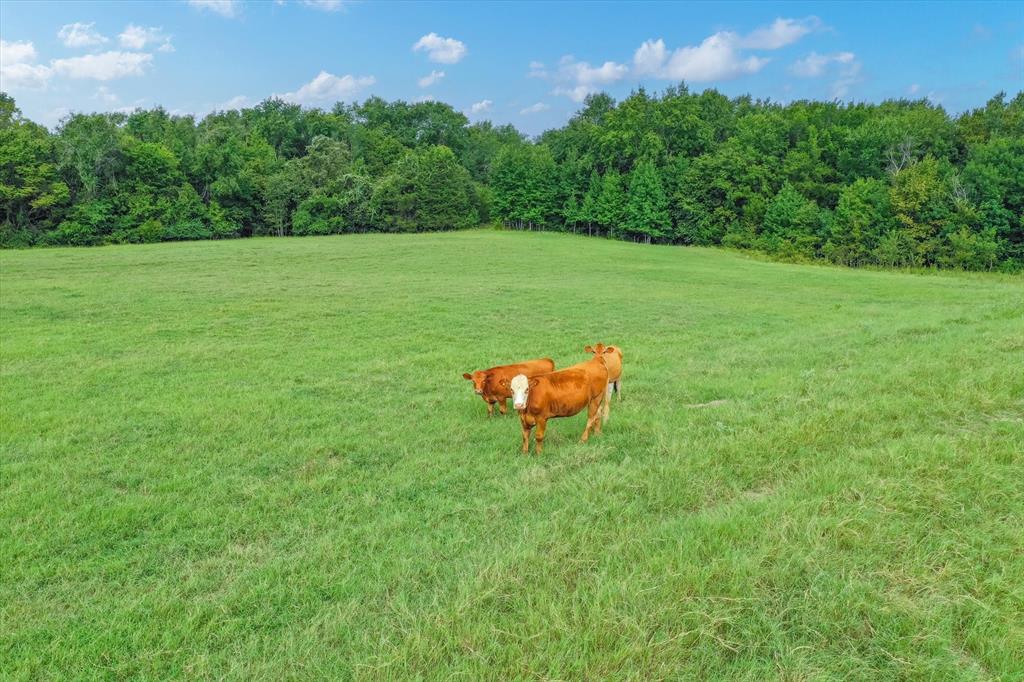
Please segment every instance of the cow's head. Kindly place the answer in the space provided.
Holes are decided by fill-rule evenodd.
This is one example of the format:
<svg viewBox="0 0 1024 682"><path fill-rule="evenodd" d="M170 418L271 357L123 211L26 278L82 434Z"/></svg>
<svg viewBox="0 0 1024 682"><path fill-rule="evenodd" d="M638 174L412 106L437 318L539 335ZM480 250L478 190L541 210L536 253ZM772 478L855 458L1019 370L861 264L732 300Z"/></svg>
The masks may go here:
<svg viewBox="0 0 1024 682"><path fill-rule="evenodd" d="M512 394L513 405L516 410L524 410L527 406L529 392L538 382L537 378L529 379L525 374L518 374L508 383L508 387Z"/></svg>
<svg viewBox="0 0 1024 682"><path fill-rule="evenodd" d="M479 370L472 373L463 373L463 378L472 382L473 382L475 394L483 395L484 386L487 378L487 373Z"/></svg>
<svg viewBox="0 0 1024 682"><path fill-rule="evenodd" d="M605 360L604 355L613 353L616 349L611 346L606 346L600 342L592 346L587 344L584 349L586 353L591 353L596 357L601 358L603 362Z"/></svg>

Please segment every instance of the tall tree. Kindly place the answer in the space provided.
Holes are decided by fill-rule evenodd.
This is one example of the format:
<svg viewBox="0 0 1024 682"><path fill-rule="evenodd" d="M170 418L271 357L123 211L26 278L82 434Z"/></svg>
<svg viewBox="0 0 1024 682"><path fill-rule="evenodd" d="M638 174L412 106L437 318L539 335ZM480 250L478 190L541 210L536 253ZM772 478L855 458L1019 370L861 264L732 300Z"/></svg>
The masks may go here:
<svg viewBox="0 0 1024 682"><path fill-rule="evenodd" d="M616 233L631 239L641 239L647 242L664 240L671 235L671 220L668 208L668 202L657 170L651 161L641 161L630 175L629 186L629 194L620 228Z"/></svg>

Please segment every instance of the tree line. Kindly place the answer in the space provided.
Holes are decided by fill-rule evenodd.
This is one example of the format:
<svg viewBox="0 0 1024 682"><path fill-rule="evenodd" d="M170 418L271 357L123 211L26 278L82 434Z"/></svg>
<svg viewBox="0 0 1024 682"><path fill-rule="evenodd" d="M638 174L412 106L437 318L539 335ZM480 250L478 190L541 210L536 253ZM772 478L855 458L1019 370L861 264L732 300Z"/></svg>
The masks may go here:
<svg viewBox="0 0 1024 682"><path fill-rule="evenodd" d="M470 122L446 103L387 102L377 97L323 111L271 99L249 109L215 112L200 119L171 115L159 108L131 113L75 114L64 119L53 132L24 118L9 95L0 95L0 246L73 245L252 236L448 230L497 221L510 227L567 231L643 242L716 245L759 250L787 259L827 259L841 264L1024 270L1024 93L994 96L985 106L954 117L926 100L892 100L876 104L800 101L785 105L743 97L729 98L712 89L693 94L683 85L653 96L641 88L619 103L606 94L591 94L567 124L530 141L513 127Z"/></svg>

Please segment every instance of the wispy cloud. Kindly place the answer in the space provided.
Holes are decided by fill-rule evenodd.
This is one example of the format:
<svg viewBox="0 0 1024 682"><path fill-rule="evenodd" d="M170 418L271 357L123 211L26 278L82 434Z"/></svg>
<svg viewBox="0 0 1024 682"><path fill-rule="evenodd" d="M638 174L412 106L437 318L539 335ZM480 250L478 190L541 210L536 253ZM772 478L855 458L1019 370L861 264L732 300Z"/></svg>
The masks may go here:
<svg viewBox="0 0 1024 682"><path fill-rule="evenodd" d="M199 9L213 12L224 17L231 18L239 15L241 11L241 2L238 0L187 0L188 4Z"/></svg>
<svg viewBox="0 0 1024 682"><path fill-rule="evenodd" d="M549 105L542 102L538 102L534 104L521 110L520 109L520 114L525 115L536 113L547 110L551 107Z"/></svg>
<svg viewBox="0 0 1024 682"><path fill-rule="evenodd" d="M553 93L569 96L574 102L582 102L588 95L598 91L600 86L611 84L625 77L629 73L629 69L626 65L607 60L600 66L592 67L588 62L577 62L571 57L566 57L560 62L557 79L568 81L569 85L557 85Z"/></svg>
<svg viewBox="0 0 1024 682"><path fill-rule="evenodd" d="M217 105L214 109L222 111L241 109L246 107L252 104L251 100L246 95L238 95Z"/></svg>
<svg viewBox="0 0 1024 682"><path fill-rule="evenodd" d="M302 0L302 4L312 8L327 12L335 12L343 10L346 4L343 0Z"/></svg>
<svg viewBox="0 0 1024 682"><path fill-rule="evenodd" d="M99 86L92 97L92 99L98 100L107 105L117 104L120 100L118 96L114 93L106 86Z"/></svg>
<svg viewBox="0 0 1024 682"><path fill-rule="evenodd" d="M622 79L629 73L629 67L609 60L598 66L591 66L588 62L578 61L571 55L562 56L556 69L550 72L543 63L537 61L531 62L528 77L539 78L551 81L555 86L551 93L558 95L564 95L577 102L582 102L588 95L598 91L601 86L610 84Z"/></svg>
<svg viewBox="0 0 1024 682"><path fill-rule="evenodd" d="M796 61L791 65L790 69L793 74L802 77L818 77L824 75L831 64L849 64L855 61L855 54L851 52L841 52L833 54L822 55L815 52L812 52L805 57Z"/></svg>
<svg viewBox="0 0 1024 682"><path fill-rule="evenodd" d="M377 80L372 76L354 76L347 74L340 77L323 70L318 75L295 91L279 95L282 99L301 104L321 103L349 99L365 88L373 85Z"/></svg>
<svg viewBox="0 0 1024 682"><path fill-rule="evenodd" d="M432 70L431 73L417 80L419 87L424 88L428 87L439 81L445 77L445 71L440 71Z"/></svg>
<svg viewBox="0 0 1024 682"><path fill-rule="evenodd" d="M76 22L62 26L57 35L65 46L70 47L85 47L96 46L108 42L108 38L97 32L94 28L94 22L86 23Z"/></svg>
<svg viewBox="0 0 1024 682"><path fill-rule="evenodd" d="M811 16L800 19L778 18L768 26L758 28L739 40L739 46L743 48L774 50L793 44L805 36L821 28L823 23L816 16Z"/></svg>
<svg viewBox="0 0 1024 682"><path fill-rule="evenodd" d="M173 52L174 49L169 36L164 34L161 27L143 27L130 23L118 37L122 47L138 50L144 49L148 45L159 44L158 50L164 52Z"/></svg>
<svg viewBox="0 0 1024 682"><path fill-rule="evenodd" d="M483 113L491 110L493 106L493 100L485 99L478 102L472 104L470 108L471 113L476 114Z"/></svg>
<svg viewBox="0 0 1024 682"><path fill-rule="evenodd" d="M791 64L789 69L792 74L804 78L813 78L830 77L834 79L829 86L830 96L835 99L840 99L846 97L853 86L863 81L861 70L861 64L857 59L855 53L846 51L829 54L821 54L813 51L804 57Z"/></svg>

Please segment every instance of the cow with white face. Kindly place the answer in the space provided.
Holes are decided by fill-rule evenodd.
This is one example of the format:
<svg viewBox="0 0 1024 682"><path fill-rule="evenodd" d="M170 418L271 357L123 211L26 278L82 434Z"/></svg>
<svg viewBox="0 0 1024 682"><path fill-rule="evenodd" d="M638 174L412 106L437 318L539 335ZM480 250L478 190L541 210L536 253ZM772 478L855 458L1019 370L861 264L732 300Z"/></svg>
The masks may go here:
<svg viewBox="0 0 1024 682"><path fill-rule="evenodd" d="M516 375L507 384L515 409L519 413L522 429L522 452L528 455L530 434L536 426L536 451L538 455L542 453L548 419L572 416L588 408L588 420L580 441L586 442L592 428L599 434L601 430L600 410L605 399L608 382L608 372L604 357L605 353L600 353L591 359L572 368L531 377L521 373Z"/></svg>
<svg viewBox="0 0 1024 682"><path fill-rule="evenodd" d="M510 384L510 389L512 394L513 406L515 410L524 410L527 404L529 389L529 378L523 374L519 374L513 378Z"/></svg>

